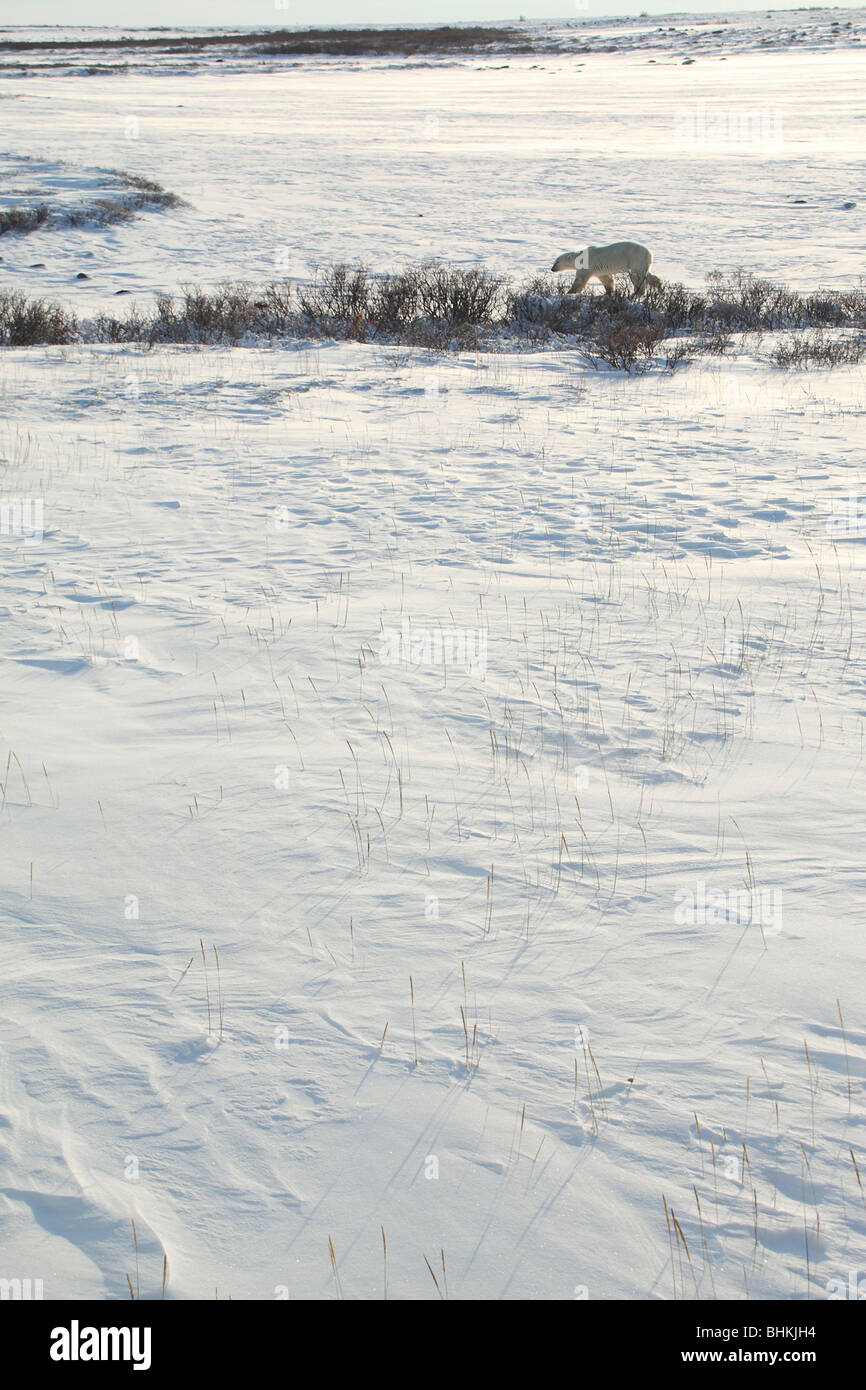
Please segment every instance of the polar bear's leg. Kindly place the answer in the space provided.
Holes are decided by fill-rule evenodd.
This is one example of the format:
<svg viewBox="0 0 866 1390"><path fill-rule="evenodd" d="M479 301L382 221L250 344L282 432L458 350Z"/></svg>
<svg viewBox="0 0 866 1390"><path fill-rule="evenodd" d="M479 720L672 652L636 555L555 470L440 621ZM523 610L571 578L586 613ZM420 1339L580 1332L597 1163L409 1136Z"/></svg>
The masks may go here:
<svg viewBox="0 0 866 1390"><path fill-rule="evenodd" d="M633 286L636 297L641 294L645 287L647 273L638 271L631 270L628 273Z"/></svg>
<svg viewBox="0 0 866 1390"><path fill-rule="evenodd" d="M601 272L597 277L604 287L605 291L608 295L613 295L615 288L615 282L613 274Z"/></svg>
<svg viewBox="0 0 866 1390"><path fill-rule="evenodd" d="M576 275L574 280L570 288L567 293L572 294L582 292L588 282L591 273L587 271L579 271Z"/></svg>

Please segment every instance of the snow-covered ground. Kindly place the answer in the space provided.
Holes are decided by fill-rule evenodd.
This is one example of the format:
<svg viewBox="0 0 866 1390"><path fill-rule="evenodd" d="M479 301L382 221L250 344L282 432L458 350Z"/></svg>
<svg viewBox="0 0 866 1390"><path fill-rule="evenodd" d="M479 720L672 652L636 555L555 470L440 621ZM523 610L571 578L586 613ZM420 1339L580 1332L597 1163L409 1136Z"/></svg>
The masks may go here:
<svg viewBox="0 0 866 1390"><path fill-rule="evenodd" d="M864 56L851 46L823 52L791 50L712 56L684 68L676 54L641 53L434 63L416 69L401 61L344 64L334 61L263 72L206 70L191 74L0 78L2 145L12 155L120 169L157 181L191 204L168 217L148 216L96 239L87 229L0 239L4 283L66 298L83 313L116 306L118 289L141 299L185 282L311 275L317 263L362 259L380 271L436 255L449 262L490 265L517 278L546 269L561 250L628 237L651 245L660 276L698 286L707 271L745 266L802 287L848 285L866 270L863 221Z"/></svg>
<svg viewBox="0 0 866 1390"><path fill-rule="evenodd" d="M411 1298L452 1298L824 1298L864 1267L866 1135L862 959L866 492L862 369L780 374L750 354L636 378L589 369L569 350L450 356L363 344L300 343L265 349L10 349L0 356L0 543L4 565L0 723L3 925L0 1079L0 1278L42 1278L46 1298L123 1298L138 1230L142 1297L158 1296L165 1253L172 1297L337 1297L328 1239L347 1298ZM84 314L195 281L308 274L316 262L359 258L382 270L430 255L529 275L566 247L621 234L653 245L658 273L698 287L706 271L744 265L799 287L853 285L862 273L862 56L840 44L831 52L730 53L685 67L632 53L441 64L295 64L287 71L3 79L0 106L9 154L152 177L191 204L102 229L52 227L0 241L0 286L63 299ZM765 113L748 137L707 138L703 112Z"/></svg>

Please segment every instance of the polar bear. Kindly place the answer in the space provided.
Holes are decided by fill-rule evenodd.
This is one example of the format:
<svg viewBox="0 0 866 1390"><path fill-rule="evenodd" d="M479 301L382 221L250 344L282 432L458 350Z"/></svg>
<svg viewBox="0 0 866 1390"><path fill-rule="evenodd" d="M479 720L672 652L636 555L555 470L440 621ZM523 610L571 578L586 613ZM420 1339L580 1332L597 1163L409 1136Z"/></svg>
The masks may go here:
<svg viewBox="0 0 866 1390"><path fill-rule="evenodd" d="M621 241L599 247L591 246L577 252L564 253L557 258L551 269L555 273L567 270L576 270L576 275L568 293L580 293L592 277L599 279L608 294L614 293L614 273L627 273L631 280L635 294L641 294L648 284L659 288L661 281L649 271L653 258L651 250L641 244L629 241Z"/></svg>

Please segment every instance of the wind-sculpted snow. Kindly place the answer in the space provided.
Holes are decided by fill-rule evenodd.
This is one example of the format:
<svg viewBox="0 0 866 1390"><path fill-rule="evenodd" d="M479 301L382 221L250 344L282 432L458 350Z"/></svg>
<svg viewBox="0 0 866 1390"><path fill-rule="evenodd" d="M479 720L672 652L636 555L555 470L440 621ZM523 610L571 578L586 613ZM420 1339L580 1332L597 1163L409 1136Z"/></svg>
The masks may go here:
<svg viewBox="0 0 866 1390"><path fill-rule="evenodd" d="M115 170L89 169L23 156L0 154L0 235L25 234L41 229L94 228L128 220L144 209L175 207L180 200L149 179Z"/></svg>
<svg viewBox="0 0 866 1390"><path fill-rule="evenodd" d="M451 1297L695 1296L805 1296L805 1228L813 1297L846 1271L864 1222L847 1146L862 1150L845 1078L864 1074L866 1045L849 985L859 969L861 858L853 814L863 715L863 466L852 429L859 386L843 373L802 387L765 367L698 366L671 378L613 378L545 354L461 360L336 343L310 351L66 349L4 356L6 420L0 438L5 498L41 498L39 515L6 509L4 659L4 1073L6 1264L33 1272L37 1245L53 1251L46 1296L119 1296L136 1217L146 1294L156 1294L166 1251L174 1296L329 1296L328 1234L350 1296L379 1297L379 1225L392 1250L391 1292L429 1297L423 1255L445 1248ZM674 1206L694 1254L686 1273L669 1264L661 1196Z"/></svg>

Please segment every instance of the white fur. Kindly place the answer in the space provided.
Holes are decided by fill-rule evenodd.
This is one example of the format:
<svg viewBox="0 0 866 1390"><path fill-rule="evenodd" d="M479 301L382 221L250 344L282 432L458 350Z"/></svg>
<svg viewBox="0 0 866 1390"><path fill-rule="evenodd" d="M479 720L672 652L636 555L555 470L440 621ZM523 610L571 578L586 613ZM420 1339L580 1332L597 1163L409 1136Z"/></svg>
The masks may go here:
<svg viewBox="0 0 866 1390"><path fill-rule="evenodd" d="M591 246L577 252L564 253L557 258L552 267L553 272L576 270L576 275L568 293L577 293L583 290L590 279L594 277L600 280L607 293L612 293L614 286L613 276L617 273L629 274L636 294L641 294L647 283L659 286L659 278L649 273L653 258L651 250L641 244L629 241L621 241L599 247Z"/></svg>

